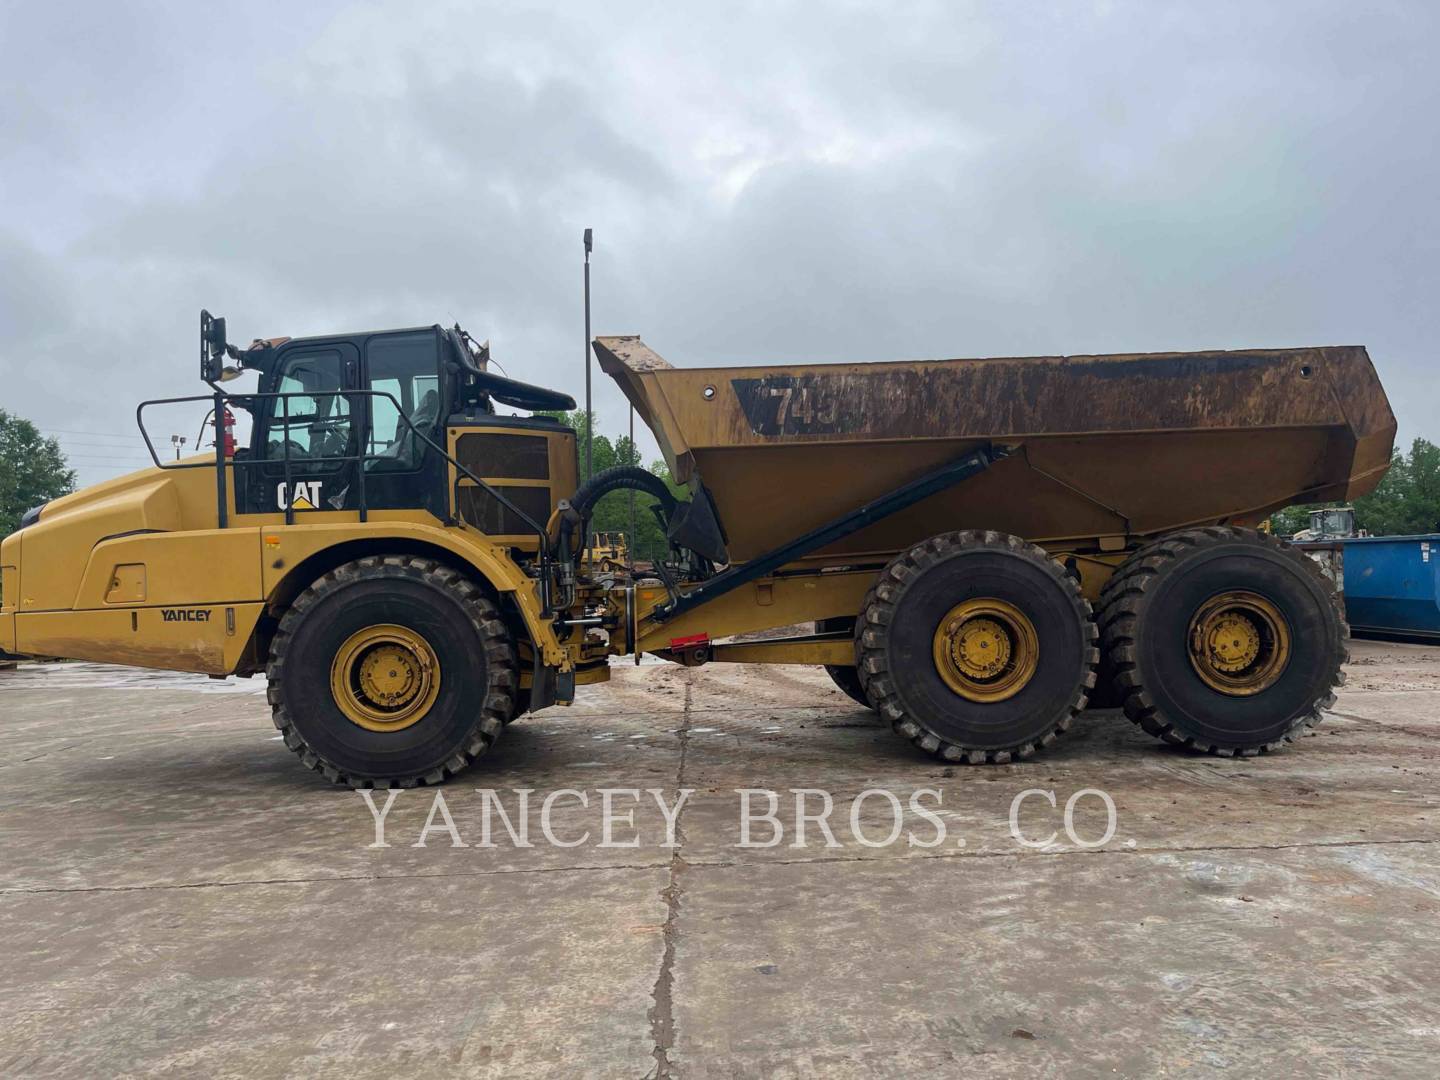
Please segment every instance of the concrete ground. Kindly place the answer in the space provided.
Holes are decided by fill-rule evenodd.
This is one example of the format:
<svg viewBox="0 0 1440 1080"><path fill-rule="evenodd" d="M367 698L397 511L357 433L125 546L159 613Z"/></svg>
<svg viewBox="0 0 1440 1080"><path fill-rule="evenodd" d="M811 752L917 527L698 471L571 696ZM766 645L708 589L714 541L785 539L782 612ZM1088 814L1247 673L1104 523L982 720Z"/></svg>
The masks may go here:
<svg viewBox="0 0 1440 1080"><path fill-rule="evenodd" d="M577 706L517 722L480 766L443 789L459 848L426 790L400 793L386 820L386 848L374 848L376 821L359 794L329 788L276 742L261 686L78 665L28 665L0 674L0 1075L771 1077L1370 1074L1432 1076L1440 1049L1440 649L1356 641L1348 685L1318 734L1273 757L1227 762L1166 749L1113 713L1090 713L1043 757L1015 767L947 767L918 753L833 689L821 670L625 667ZM483 786L518 818L519 789L581 791L556 801L551 831L576 847L549 846L531 817L532 847L518 847L496 820L491 847L482 847ZM696 791L680 812L675 850L663 846L665 820L651 795L614 835L640 847L601 847L602 787ZM898 844L866 847L850 828L853 797L869 788L892 790L907 808ZM784 840L775 847L740 848L740 787L779 789ZM1065 833L1065 802L1090 787L1113 799L1116 831L1103 847L1086 848ZM811 823L804 846L794 847L793 788L832 792L834 848ZM1091 792L1074 803L1075 838L1098 841L1109 823L1104 801ZM856 814L865 840L878 845L894 819L883 796L869 796ZM907 804L920 787L947 836ZM412 847L434 811L426 848Z"/></svg>

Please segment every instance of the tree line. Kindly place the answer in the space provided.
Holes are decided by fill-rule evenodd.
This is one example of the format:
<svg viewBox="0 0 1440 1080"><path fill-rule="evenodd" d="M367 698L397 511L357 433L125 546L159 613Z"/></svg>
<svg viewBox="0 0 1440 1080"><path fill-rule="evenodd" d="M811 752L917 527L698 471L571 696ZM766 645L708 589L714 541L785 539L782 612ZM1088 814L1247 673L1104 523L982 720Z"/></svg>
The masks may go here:
<svg viewBox="0 0 1440 1080"><path fill-rule="evenodd" d="M1396 450L1389 470L1374 492L1353 501L1357 526L1376 536L1440 533L1440 447L1423 438L1414 439L1408 452ZM56 439L44 437L32 422L0 409L0 539L16 529L26 510L74 490L76 476ZM641 492L615 491L602 498L591 519L594 532L622 532L631 538L631 547L636 559L649 560L663 558L669 550L662 526L651 509L656 500ZM626 434L613 437L597 432L592 447L594 472L618 465L641 465L639 449ZM1291 506L1271 516L1270 524L1276 535L1287 536L1307 527L1309 512L1317 506ZM545 414L575 429L582 472L587 424L583 410ZM689 494L672 480L666 462L657 459L647 467L662 478L679 499Z"/></svg>
<svg viewBox="0 0 1440 1080"><path fill-rule="evenodd" d="M669 543L653 509L658 501L646 493L621 490L604 495L596 506L591 519L591 532L621 532L629 538L633 558L652 562L668 556ZM597 431L592 446L593 474L620 465L642 465L639 449L626 434L612 438ZM570 412L552 412L542 413L576 430L581 482L585 480L585 438L588 429L584 409ZM659 476L678 499L689 499L688 490L673 481L667 464L661 459L649 463L648 470ZM634 527L632 532L632 504Z"/></svg>
<svg viewBox="0 0 1440 1080"><path fill-rule="evenodd" d="M1377 536L1409 535L1440 532L1440 448L1423 438L1415 438L1408 454L1396 449L1389 469L1373 493L1353 500L1356 527ZM1309 526L1309 512L1320 507L1315 505L1289 507L1273 515L1270 520L1272 530L1279 536L1289 536ZM1329 503L1325 506L1338 506L1343 504Z"/></svg>

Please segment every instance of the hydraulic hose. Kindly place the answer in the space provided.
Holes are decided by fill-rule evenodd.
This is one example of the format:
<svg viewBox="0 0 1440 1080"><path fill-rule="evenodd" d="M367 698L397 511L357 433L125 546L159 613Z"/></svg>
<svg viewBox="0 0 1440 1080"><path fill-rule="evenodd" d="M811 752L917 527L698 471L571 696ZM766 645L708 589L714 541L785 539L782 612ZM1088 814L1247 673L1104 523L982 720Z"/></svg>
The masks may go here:
<svg viewBox="0 0 1440 1080"><path fill-rule="evenodd" d="M623 465L604 470L596 474L578 488L568 503L583 517L588 519L595 505L601 497L614 490L633 489L653 495L661 502L667 521L678 502L660 478L638 466Z"/></svg>
<svg viewBox="0 0 1440 1080"><path fill-rule="evenodd" d="M564 511L558 523L557 552L562 592L573 597L576 559L588 533L588 522L597 503L605 495L615 490L632 489L654 496L660 504L656 511L663 525L671 520L679 503L660 478L640 467L625 465L603 470L579 487L571 498L559 504ZM661 559L657 564L657 571L673 601L679 594Z"/></svg>

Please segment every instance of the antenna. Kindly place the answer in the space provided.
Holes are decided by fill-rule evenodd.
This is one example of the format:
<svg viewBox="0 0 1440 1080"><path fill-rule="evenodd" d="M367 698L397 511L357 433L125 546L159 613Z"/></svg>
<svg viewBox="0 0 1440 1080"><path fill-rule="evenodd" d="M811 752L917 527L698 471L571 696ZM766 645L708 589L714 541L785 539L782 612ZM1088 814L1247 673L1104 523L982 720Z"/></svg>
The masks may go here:
<svg viewBox="0 0 1440 1080"><path fill-rule="evenodd" d="M590 288L590 257L593 247L593 233L591 228L585 228L583 234L584 258L585 377L585 418L586 422L585 473L587 481L593 476L593 457L592 452L593 430L592 388L591 381L591 311Z"/></svg>

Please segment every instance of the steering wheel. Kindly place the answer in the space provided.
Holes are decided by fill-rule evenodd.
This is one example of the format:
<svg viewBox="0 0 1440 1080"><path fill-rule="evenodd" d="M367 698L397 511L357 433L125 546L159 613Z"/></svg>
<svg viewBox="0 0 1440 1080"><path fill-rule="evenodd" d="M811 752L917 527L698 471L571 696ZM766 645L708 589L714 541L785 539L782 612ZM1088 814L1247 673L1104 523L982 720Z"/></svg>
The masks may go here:
<svg viewBox="0 0 1440 1080"><path fill-rule="evenodd" d="M288 440L284 443L272 439L267 445L267 455L269 460L279 462L284 461L287 445L289 449L289 455L291 459L307 458L312 456L310 449L293 440Z"/></svg>

